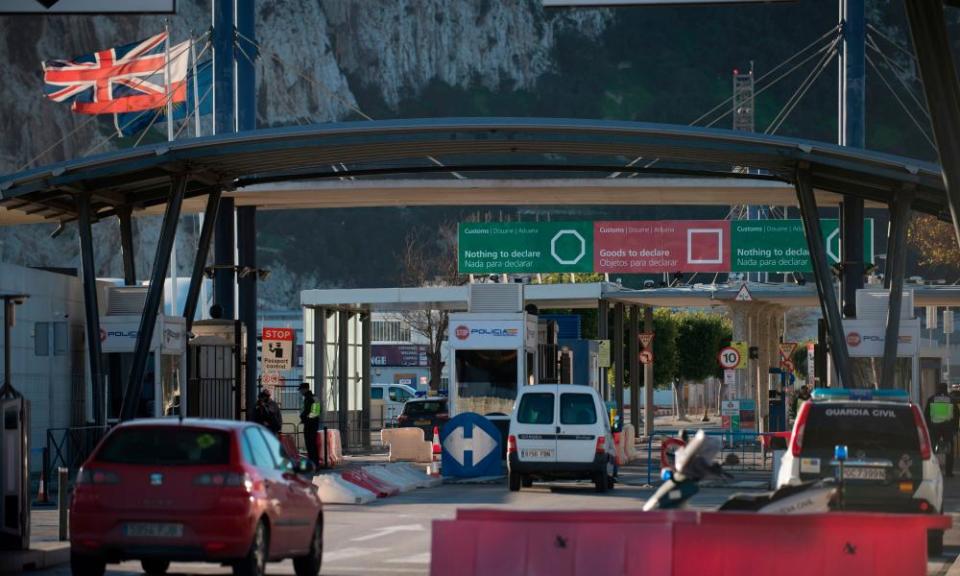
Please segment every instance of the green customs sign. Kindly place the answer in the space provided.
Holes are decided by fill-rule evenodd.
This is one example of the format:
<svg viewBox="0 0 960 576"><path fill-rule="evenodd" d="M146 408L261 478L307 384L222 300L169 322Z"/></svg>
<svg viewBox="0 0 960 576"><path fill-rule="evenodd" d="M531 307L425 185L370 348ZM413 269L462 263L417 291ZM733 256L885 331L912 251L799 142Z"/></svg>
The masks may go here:
<svg viewBox="0 0 960 576"><path fill-rule="evenodd" d="M508 222L504 223L460 223L458 233L458 271L463 274L542 273L577 272L588 273L593 272L593 222Z"/></svg>
<svg viewBox="0 0 960 576"><path fill-rule="evenodd" d="M752 221L731 221L731 272L812 272L812 266L801 220L752 220ZM841 251L839 224L838 219L821 219L821 229L829 263L839 263ZM874 259L874 249L873 242L874 224L873 219L866 219L864 224L864 258L867 263L872 263Z"/></svg>

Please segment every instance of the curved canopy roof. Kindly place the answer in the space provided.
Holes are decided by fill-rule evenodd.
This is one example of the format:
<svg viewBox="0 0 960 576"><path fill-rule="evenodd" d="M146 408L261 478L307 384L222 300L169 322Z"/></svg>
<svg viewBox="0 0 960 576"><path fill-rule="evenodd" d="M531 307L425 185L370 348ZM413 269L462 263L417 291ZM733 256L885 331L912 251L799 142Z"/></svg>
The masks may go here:
<svg viewBox="0 0 960 576"><path fill-rule="evenodd" d="M914 209L945 217L947 201L938 165L916 160L822 143L751 133L670 125L612 121L530 118L441 118L333 123L259 130L153 144L49 165L0 178L0 223L36 220L68 221L76 217L78 194L90 193L97 217L112 216L121 205L142 209L164 204L174 176L188 174L187 197L198 196L217 186L226 191L263 188L265 184L305 180L395 181L413 177L446 180L480 177L536 180L559 177L589 180L608 179L612 173L629 176L733 178L768 181L773 185L793 182L797 169L808 169L815 189L888 203L898 191L911 186L915 192ZM261 192L259 201L267 204L270 194ZM358 192L356 205L369 205Z"/></svg>

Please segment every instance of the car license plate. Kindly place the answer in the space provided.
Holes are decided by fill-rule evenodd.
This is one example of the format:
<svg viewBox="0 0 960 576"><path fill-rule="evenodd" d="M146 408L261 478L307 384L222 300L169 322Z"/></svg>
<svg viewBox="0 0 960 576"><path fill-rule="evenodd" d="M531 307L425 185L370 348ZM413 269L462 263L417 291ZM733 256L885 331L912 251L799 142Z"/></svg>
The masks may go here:
<svg viewBox="0 0 960 576"><path fill-rule="evenodd" d="M183 535L183 528L182 524L168 523L126 523L124 526L124 534L129 537L171 538L181 538Z"/></svg>
<svg viewBox="0 0 960 576"><path fill-rule="evenodd" d="M884 468L866 467L846 467L844 470L843 475L845 479L886 481L886 471Z"/></svg>
<svg viewBox="0 0 960 576"><path fill-rule="evenodd" d="M552 458L555 452L551 449L526 449L521 451L521 456L524 458Z"/></svg>
<svg viewBox="0 0 960 576"><path fill-rule="evenodd" d="M417 420L415 421L415 425L419 426L428 425L430 424L430 420L424 419L420 419L422 420Z"/></svg>

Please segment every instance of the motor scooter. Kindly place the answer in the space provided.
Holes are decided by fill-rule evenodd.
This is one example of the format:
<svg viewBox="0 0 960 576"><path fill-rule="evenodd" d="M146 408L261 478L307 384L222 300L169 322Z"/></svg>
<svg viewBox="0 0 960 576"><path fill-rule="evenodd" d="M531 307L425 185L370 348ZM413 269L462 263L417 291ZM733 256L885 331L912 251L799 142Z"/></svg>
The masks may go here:
<svg viewBox="0 0 960 576"><path fill-rule="evenodd" d="M699 492L699 481L710 478L732 478L715 459L722 449L720 438L708 437L701 429L687 445L676 452L674 470L664 469L661 476L664 482L642 507L644 511L685 508L690 499ZM735 494L719 507L720 511L754 512L768 514L793 514L827 512L838 494L838 489L833 479L824 479L780 488L771 492L755 494Z"/></svg>

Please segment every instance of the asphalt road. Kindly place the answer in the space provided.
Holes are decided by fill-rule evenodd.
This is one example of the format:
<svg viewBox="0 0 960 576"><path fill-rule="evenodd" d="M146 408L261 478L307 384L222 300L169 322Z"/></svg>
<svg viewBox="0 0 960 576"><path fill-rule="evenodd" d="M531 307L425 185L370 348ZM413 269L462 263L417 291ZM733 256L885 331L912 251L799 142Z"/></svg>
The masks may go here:
<svg viewBox="0 0 960 576"><path fill-rule="evenodd" d="M524 489L519 493L509 493L505 483L478 485L447 485L437 488L412 492L363 506L326 505L325 549L322 574L347 576L359 574L380 575L424 575L429 573L431 520L452 518L459 507L500 507L514 509L639 509L652 490L641 487L646 478L643 474L625 474L624 480L632 485L618 485L617 489L606 494L595 494L591 484L561 483ZM945 556L931 559L927 574L944 575L960 550L960 528L947 535ZM692 502L694 508L710 509L724 501L733 490L729 488L705 488ZM230 574L230 570L219 566L196 564L174 564L170 574ZM945 510L955 513L955 523L960 523L960 481L950 480ZM109 566L108 575L141 574L138 562ZM270 564L268 574L294 574L292 563ZM47 576L65 576L69 574L69 565L35 573Z"/></svg>

